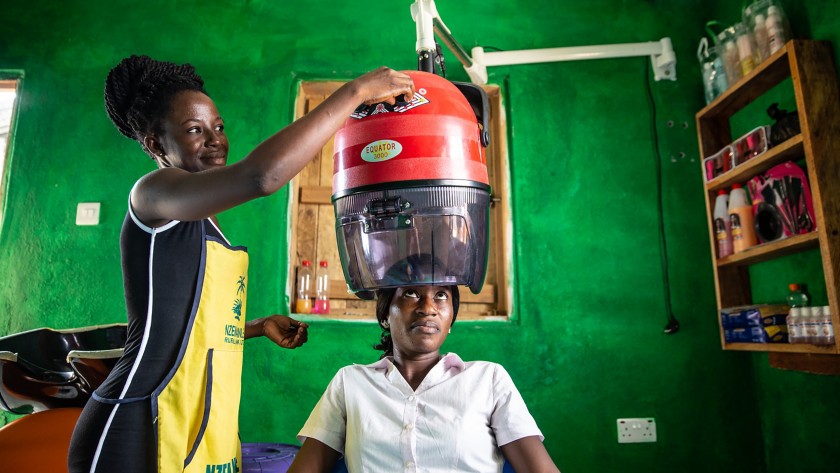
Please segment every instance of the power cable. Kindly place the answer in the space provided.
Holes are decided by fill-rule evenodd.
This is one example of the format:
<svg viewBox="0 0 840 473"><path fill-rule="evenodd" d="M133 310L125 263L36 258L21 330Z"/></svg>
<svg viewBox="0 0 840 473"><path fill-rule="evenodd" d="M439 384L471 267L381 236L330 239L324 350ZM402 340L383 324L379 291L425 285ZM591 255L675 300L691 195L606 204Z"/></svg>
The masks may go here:
<svg viewBox="0 0 840 473"><path fill-rule="evenodd" d="M656 106L650 83L650 61L646 58L644 62L644 77L647 95L651 111L651 122L652 140L654 148L656 161L656 177L659 244L662 280L663 284L666 312L668 320L663 332L668 335L675 334L680 328L680 323L673 314L669 277L668 251L665 233L664 222L662 180L662 158L659 149Z"/></svg>

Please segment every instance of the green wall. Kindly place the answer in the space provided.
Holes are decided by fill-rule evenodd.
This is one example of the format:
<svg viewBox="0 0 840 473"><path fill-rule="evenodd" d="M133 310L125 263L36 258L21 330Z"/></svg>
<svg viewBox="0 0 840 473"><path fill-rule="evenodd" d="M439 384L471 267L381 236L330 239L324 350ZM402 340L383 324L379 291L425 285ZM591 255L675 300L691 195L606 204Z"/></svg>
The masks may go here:
<svg viewBox="0 0 840 473"><path fill-rule="evenodd" d="M703 102L695 51L709 7L716 7L724 21L729 2L674 1L438 0L437 10L466 49L478 44L506 50L647 41L671 36L678 58L677 81L650 84L656 109L673 309L683 327L677 335L664 335L665 303L657 235L656 162L645 79L648 60L635 58L491 68L491 81L503 86L508 115L516 275L516 323L457 323L444 348L466 358L499 361L509 370L545 435L547 448L563 472L738 472L825 471L836 462L827 443L840 420L836 405L828 401L840 391L838 379L768 369L765 355L720 351L694 119ZM213 1L194 3L162 1L13 2L4 6L0 43L0 68L25 70L0 239L0 336L39 327L69 328L125 321L117 240L131 184L154 167L137 145L118 134L105 115L101 90L108 70L127 54L139 54L195 64L225 118L233 157L242 155L293 117L293 93L300 78L348 79L382 64L401 69L414 69L414 28L409 12L410 1L313 2ZM344 364L374 362L375 325L313 321L308 345L288 352L259 339L247 343L241 422L242 441L294 442L296 433L335 371ZM219 216L227 236L250 247L249 317L286 311L287 194L285 190ZM794 29L837 42L837 23L819 12L828 2L806 1L794 17ZM656 417L658 443L617 445L615 419L621 417ZM92 228L73 225L77 202L102 202L102 223ZM447 56L451 80L467 80L452 56Z"/></svg>

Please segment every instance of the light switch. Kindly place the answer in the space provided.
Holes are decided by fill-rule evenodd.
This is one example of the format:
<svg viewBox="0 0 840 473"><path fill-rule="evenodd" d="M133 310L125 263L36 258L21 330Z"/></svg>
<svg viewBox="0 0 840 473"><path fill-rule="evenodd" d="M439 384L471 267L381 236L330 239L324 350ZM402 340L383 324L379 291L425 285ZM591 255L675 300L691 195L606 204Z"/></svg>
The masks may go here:
<svg viewBox="0 0 840 473"><path fill-rule="evenodd" d="M77 207L76 225L99 225L100 202L87 203L79 203Z"/></svg>

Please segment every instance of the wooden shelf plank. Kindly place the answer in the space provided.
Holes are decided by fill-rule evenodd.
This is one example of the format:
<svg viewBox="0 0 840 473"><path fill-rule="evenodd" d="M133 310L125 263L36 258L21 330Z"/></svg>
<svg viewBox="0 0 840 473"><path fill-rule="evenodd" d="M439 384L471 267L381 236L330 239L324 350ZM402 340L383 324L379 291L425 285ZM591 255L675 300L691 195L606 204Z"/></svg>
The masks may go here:
<svg viewBox="0 0 840 473"><path fill-rule="evenodd" d="M840 357L820 354L808 353L791 353L771 352L767 354L770 366L778 369L782 369L802 371L815 374L832 375L840 375Z"/></svg>
<svg viewBox="0 0 840 473"><path fill-rule="evenodd" d="M804 150L804 141L801 134L791 138L780 144L770 149L763 154L747 161L738 166L706 183L705 187L707 191L712 192L730 187L735 183L743 184L754 176L766 171L776 165L788 161L797 159L803 156Z"/></svg>
<svg viewBox="0 0 840 473"><path fill-rule="evenodd" d="M818 247L819 245L818 233L814 231L806 234L796 235L784 239L766 243L749 248L743 252L734 254L725 258L716 260L717 267L733 266L731 265L745 266Z"/></svg>
<svg viewBox="0 0 840 473"><path fill-rule="evenodd" d="M491 284L485 284L479 294L474 294L466 287L460 287L460 303L471 303L494 304L495 300L495 296L496 286ZM339 300L358 300L358 297L350 291L344 279L337 280L331 279L329 283L329 298Z"/></svg>
<svg viewBox="0 0 840 473"><path fill-rule="evenodd" d="M331 200L332 188L331 186L300 186L300 196L299 203L304 204L330 205L332 204Z"/></svg>
<svg viewBox="0 0 840 473"><path fill-rule="evenodd" d="M724 343L723 349L730 351L748 351L769 352L792 353L836 354L835 346L821 346L806 344L772 343Z"/></svg>

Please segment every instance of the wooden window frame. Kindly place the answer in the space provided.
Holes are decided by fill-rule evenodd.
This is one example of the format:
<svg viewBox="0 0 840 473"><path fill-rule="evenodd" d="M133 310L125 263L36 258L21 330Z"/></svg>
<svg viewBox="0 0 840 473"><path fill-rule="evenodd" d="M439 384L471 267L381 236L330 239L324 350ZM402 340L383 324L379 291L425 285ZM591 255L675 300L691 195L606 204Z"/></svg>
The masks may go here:
<svg viewBox="0 0 840 473"><path fill-rule="evenodd" d="M5 140L5 144L0 151L0 224L2 224L4 214L7 178L10 161L13 146L13 140L17 110L19 104L21 83L21 77L15 77L19 74L9 74L0 70L0 91L13 90L16 95L12 102L9 114L9 125Z"/></svg>
<svg viewBox="0 0 840 473"><path fill-rule="evenodd" d="M329 140L318 156L312 161L290 182L288 211L289 219L289 250L286 294L291 302L293 313L296 290L296 272L303 259L312 261L312 267L316 268L320 260L327 260L330 271L330 314L303 317L317 319L375 321L375 301L362 301L348 290L341 268L335 234L335 213L331 202L333 167L333 139ZM488 242L488 268L484 286L479 294L474 294L466 287L461 286L461 305L458 320L486 320L509 321L514 313L514 272L512 246L512 224L510 202L510 178L508 161L507 130L501 90L497 85L482 86L487 93L490 105L490 123L491 145L486 149L488 172L492 190L492 203L490 211L490 238ZM344 83L337 81L300 81L296 98L294 119L300 118L319 104Z"/></svg>

